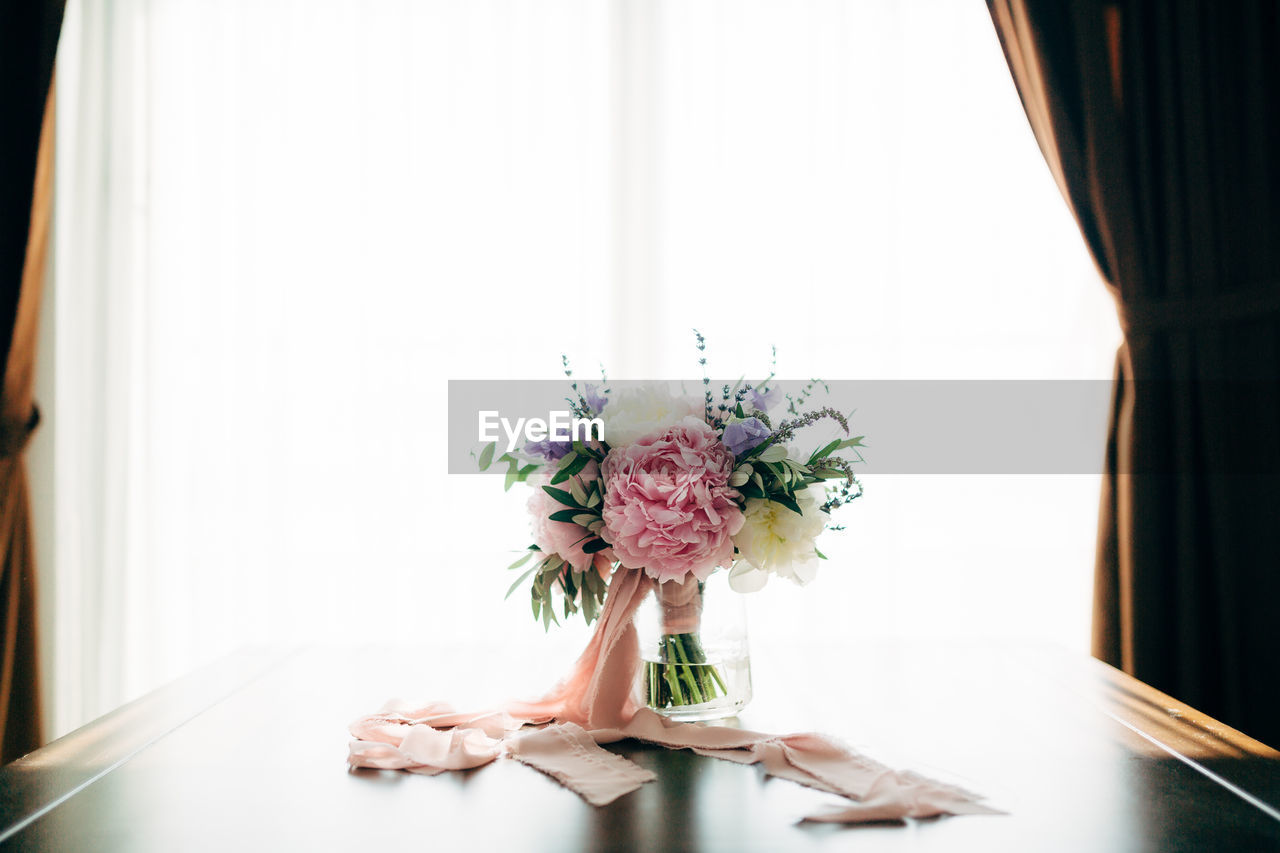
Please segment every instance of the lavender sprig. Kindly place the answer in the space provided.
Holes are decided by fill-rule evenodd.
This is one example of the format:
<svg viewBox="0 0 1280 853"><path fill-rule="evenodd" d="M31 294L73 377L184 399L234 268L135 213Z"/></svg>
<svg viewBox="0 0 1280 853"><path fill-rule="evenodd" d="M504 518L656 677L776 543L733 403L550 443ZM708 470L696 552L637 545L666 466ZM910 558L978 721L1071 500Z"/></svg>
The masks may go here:
<svg viewBox="0 0 1280 853"><path fill-rule="evenodd" d="M776 377L777 345L771 345L771 359L770 372L768 376L758 384L758 390L762 393L768 393L769 389L769 383Z"/></svg>
<svg viewBox="0 0 1280 853"><path fill-rule="evenodd" d="M855 476L851 482L843 484L833 494L829 491L827 500L820 506L823 511L829 513L834 509L851 502L862 496L864 488Z"/></svg>
<svg viewBox="0 0 1280 853"><path fill-rule="evenodd" d="M729 408L728 401L731 394L731 388L727 383L723 387L723 395L717 409L717 415L715 421L715 426L722 426L727 418Z"/></svg>
<svg viewBox="0 0 1280 853"><path fill-rule="evenodd" d="M567 397L565 399L570 405L572 413L577 417L587 417L590 410L590 408L585 398L579 389L576 380L573 380L573 373L568 359L567 354L562 354L562 363L566 377L571 379L570 386L576 397L576 403L573 398Z"/></svg>
<svg viewBox="0 0 1280 853"><path fill-rule="evenodd" d="M814 378L809 381L797 397L793 399L790 394L784 395L788 402L788 411L794 415L799 414L799 410L807 399L812 395L815 388L821 384L823 390L829 393L829 388L825 382L818 378Z"/></svg>
<svg viewBox="0 0 1280 853"><path fill-rule="evenodd" d="M827 468L842 471L845 475L846 485L852 486L856 480L850 461L840 456L827 456L820 459L815 460L809 463L808 467L815 469Z"/></svg>
<svg viewBox="0 0 1280 853"><path fill-rule="evenodd" d="M700 354L698 362L702 368L703 374L702 383L704 387L705 402L704 413L705 421L710 425L715 426L715 421L712 414L713 406L713 395L709 386L710 382L706 367L707 361L705 355L705 338L695 327L694 331L696 338L696 347Z"/></svg>
<svg viewBox="0 0 1280 853"><path fill-rule="evenodd" d="M846 417L834 408L828 406L802 414L796 418L782 421L774 432L773 443L779 443L784 442L792 438L797 430L810 425L824 418L830 418L836 421L841 427L846 435L850 434Z"/></svg>

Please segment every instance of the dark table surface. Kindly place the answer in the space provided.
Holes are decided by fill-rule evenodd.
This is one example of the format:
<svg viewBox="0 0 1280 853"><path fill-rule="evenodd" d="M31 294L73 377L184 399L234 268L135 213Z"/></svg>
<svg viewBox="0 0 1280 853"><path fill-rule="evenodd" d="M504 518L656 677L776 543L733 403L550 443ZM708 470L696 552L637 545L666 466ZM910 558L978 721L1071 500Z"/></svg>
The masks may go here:
<svg viewBox="0 0 1280 853"><path fill-rule="evenodd" d="M417 681L436 687L480 670L475 658L409 649L310 649L286 653L247 651L171 684L0 770L0 838L5 849L75 851L442 850L784 850L817 848L974 851L1280 850L1280 754L1092 659L1052 647L934 642L784 654L753 660L757 697L741 716L743 727L781 733L816 729L837 735L874 758L951 781L987 795L1008 816L971 816L854 827L796 823L800 816L838 798L763 775L759 769L631 743L609 747L656 771L659 779L603 808L593 808L533 769L506 759L473 771L426 777L394 772L345 771L346 723Z"/></svg>

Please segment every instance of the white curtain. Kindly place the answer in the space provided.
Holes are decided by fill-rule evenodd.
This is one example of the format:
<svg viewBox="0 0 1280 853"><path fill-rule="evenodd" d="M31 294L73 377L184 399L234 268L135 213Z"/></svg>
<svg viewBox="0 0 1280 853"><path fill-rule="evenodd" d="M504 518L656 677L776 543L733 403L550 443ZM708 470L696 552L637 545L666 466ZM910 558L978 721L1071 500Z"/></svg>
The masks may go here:
<svg viewBox="0 0 1280 853"><path fill-rule="evenodd" d="M72 0L59 58L58 187L50 357L42 367L55 498L42 520L54 731L59 733L241 644L413 642L478 655L519 644L546 644L545 667L494 676L530 689L560 671L584 633L575 628L544 639L520 596L504 603L508 551L528 544L522 500L485 478L446 476L442 411L448 378L556 378L562 352L589 374L602 362L628 378L694 373L691 325L709 334L713 373L762 372L774 342L785 377L1107 377L1117 335L1114 318L1032 139L983 6L939 0L756 2L573 0L450 2ZM832 545L819 590L773 589L752 602L754 643L776 642L799 631L829 635L1024 634L1085 646L1098 479L876 478Z"/></svg>

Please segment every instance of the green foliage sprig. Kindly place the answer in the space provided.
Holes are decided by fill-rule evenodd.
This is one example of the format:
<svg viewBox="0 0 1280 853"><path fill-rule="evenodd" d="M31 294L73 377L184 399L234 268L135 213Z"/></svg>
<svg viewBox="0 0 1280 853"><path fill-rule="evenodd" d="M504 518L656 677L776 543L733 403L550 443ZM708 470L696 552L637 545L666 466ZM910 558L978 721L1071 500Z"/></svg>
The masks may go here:
<svg viewBox="0 0 1280 853"><path fill-rule="evenodd" d="M793 436L796 430L826 417L836 420L848 432L847 418L834 409L825 408L802 414L793 420L782 422L769 438L741 456L730 481L744 499L757 498L776 502L799 514L803 514L795 494L811 486L831 480L844 479L844 485L827 491L827 499L821 508L829 514L831 510L861 496L862 488L852 469L853 461L838 455L841 451L852 450L858 462L864 461L857 448L863 447L863 436L834 440L813 452L804 464L788 457L782 441Z"/></svg>
<svg viewBox="0 0 1280 853"><path fill-rule="evenodd" d="M566 619L575 613L581 612L587 624L592 623L599 614L607 589L607 583L591 565L584 571L577 571L559 555L549 554L538 560L511 584L506 595L506 599L532 575L534 579L531 588L531 606L534 618L543 622L544 630L549 630L551 623L559 624L551 591L558 586L563 593L563 615ZM508 566L509 570L519 569L541 552L536 545L531 545L527 553Z"/></svg>
<svg viewBox="0 0 1280 853"><path fill-rule="evenodd" d="M540 467L537 463L529 463L510 452L504 453L495 459L497 445L496 441L486 445L481 451L477 459L478 469L483 472L487 470L495 463L507 463L508 469L504 483L504 491L509 491L514 484L525 482L532 473Z"/></svg>

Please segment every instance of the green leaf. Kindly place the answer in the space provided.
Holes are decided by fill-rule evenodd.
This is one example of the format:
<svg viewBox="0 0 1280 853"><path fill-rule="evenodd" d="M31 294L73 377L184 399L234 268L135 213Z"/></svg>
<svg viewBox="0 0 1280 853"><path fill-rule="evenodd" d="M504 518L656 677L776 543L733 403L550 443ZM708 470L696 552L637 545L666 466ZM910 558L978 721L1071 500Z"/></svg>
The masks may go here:
<svg viewBox="0 0 1280 853"><path fill-rule="evenodd" d="M784 484L788 482L787 476L782 469L776 463L762 460L759 462L770 471L778 481Z"/></svg>
<svg viewBox="0 0 1280 853"><path fill-rule="evenodd" d="M817 460L825 458L838 449L840 445L841 441L838 439L831 441L831 442L813 453L809 459L810 465Z"/></svg>
<svg viewBox="0 0 1280 853"><path fill-rule="evenodd" d="M826 560L829 558L815 546L814 550L815 554L821 559Z"/></svg>
<svg viewBox="0 0 1280 853"><path fill-rule="evenodd" d="M484 471L488 469L492 463L495 451L496 453L497 441L486 445L479 455L478 462L479 470Z"/></svg>
<svg viewBox="0 0 1280 853"><path fill-rule="evenodd" d="M860 447L865 446L861 443L866 436L859 436L848 439L839 442L838 448L843 449L853 447Z"/></svg>
<svg viewBox="0 0 1280 853"><path fill-rule="evenodd" d="M802 511L795 499L788 495L780 494L770 494L768 499L782 505L799 515L803 515Z"/></svg>
<svg viewBox="0 0 1280 853"><path fill-rule="evenodd" d="M513 570L521 566L534 556L535 551L529 550L523 555L507 567L508 570Z"/></svg>
<svg viewBox="0 0 1280 853"><path fill-rule="evenodd" d="M550 481L554 485L565 481L577 474L591 461L589 457L575 453L565 457L566 462L562 462L562 466Z"/></svg>
<svg viewBox="0 0 1280 853"><path fill-rule="evenodd" d="M556 473L552 474L552 485L562 483L573 475L568 470L568 465L556 469ZM576 460L581 458L578 456L567 456L563 458Z"/></svg>
<svg viewBox="0 0 1280 853"><path fill-rule="evenodd" d="M549 520L559 522L572 522L577 515L581 514L580 510L575 508L571 508L558 511L549 516Z"/></svg>
<svg viewBox="0 0 1280 853"><path fill-rule="evenodd" d="M503 599L505 600L510 597L513 592L538 568L535 566L528 569L524 572L512 583Z"/></svg>
<svg viewBox="0 0 1280 853"><path fill-rule="evenodd" d="M547 485L543 485L543 490L561 504L578 509L586 508L579 504L570 493L564 490Z"/></svg>
<svg viewBox="0 0 1280 853"><path fill-rule="evenodd" d="M738 458L739 463L747 460L762 454L769 449L775 446L776 436L770 436Z"/></svg>
<svg viewBox="0 0 1280 853"><path fill-rule="evenodd" d="M593 554L604 550L609 547L609 543L598 537L582 545L582 549L585 554Z"/></svg>
<svg viewBox="0 0 1280 853"><path fill-rule="evenodd" d="M581 439L573 440L573 448L578 453L589 457L598 461L602 461L605 455L601 450L588 447Z"/></svg>
<svg viewBox="0 0 1280 853"><path fill-rule="evenodd" d="M577 524L584 527L588 527L596 521L600 520L600 516L589 513L580 513L572 519L573 523Z"/></svg>
<svg viewBox="0 0 1280 853"><path fill-rule="evenodd" d="M757 458L764 462L773 463L780 462L787 457L786 447L778 444L774 444L759 454Z"/></svg>

